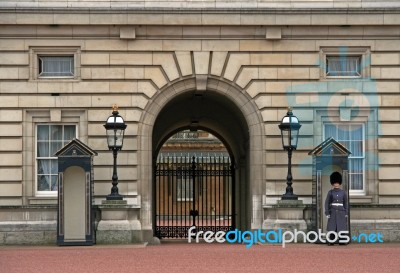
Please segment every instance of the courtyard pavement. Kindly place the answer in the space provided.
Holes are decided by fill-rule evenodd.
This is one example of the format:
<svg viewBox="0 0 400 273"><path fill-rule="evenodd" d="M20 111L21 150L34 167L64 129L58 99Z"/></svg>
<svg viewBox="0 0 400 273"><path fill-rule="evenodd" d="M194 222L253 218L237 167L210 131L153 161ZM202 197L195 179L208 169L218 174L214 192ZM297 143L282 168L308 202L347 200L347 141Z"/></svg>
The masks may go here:
<svg viewBox="0 0 400 273"><path fill-rule="evenodd" d="M193 243L189 244L185 241L169 241L157 246L131 245L98 245L85 247L29 246L0 246L0 273L7 273L73 273L77 272L81 273L90 272L103 273L146 272L204 272L208 273L217 272L308 272L341 273L339 272L390 273L400 272L400 244L358 244L354 243L346 246L330 246L314 244L289 244L284 248L280 245L255 245L249 248L242 244Z"/></svg>

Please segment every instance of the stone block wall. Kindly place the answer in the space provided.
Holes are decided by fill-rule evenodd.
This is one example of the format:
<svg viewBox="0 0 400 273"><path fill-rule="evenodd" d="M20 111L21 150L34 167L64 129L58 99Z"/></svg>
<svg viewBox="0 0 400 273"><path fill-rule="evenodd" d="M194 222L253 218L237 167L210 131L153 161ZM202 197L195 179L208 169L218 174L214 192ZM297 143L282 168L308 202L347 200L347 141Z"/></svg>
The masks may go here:
<svg viewBox="0 0 400 273"><path fill-rule="evenodd" d="M0 209L0 245L49 245L49 244L53 245L56 243L57 229L57 208L53 206L26 207L18 206L7 206L9 207L2 206Z"/></svg>
<svg viewBox="0 0 400 273"><path fill-rule="evenodd" d="M0 7L0 206L43 206L57 203L56 196L40 196L36 193L35 126L40 123L73 123L78 125L78 137L99 153L94 159L95 203L99 204L111 190L112 157L106 145L104 123L111 112L111 104L118 104L127 124L123 149L118 156L119 189L130 205L143 206L142 194L149 191L152 174L149 166L142 167L150 156L147 137L140 135L148 108L169 87L177 91L200 88L199 76L206 80L206 88L211 90L216 87L228 93L231 86L240 90L256 108L263 121L262 146L257 148L264 152L262 173L257 174L261 182L260 200L251 205L253 211L262 211L262 205L276 203L286 187L287 154L282 150L278 125L288 106L292 106L302 124L298 149L293 156L294 190L306 204L311 203L311 159L307 153L323 140L322 125L326 117L336 121L346 120L346 109L355 116L353 120L366 124L367 177L364 194L351 196L351 203L376 204L400 204L399 158L400 98L399 72L400 68L399 31L400 16L396 13L358 9L368 3L354 0L351 12L346 9L337 12L301 10L289 10L285 12L262 10L213 11L201 13L195 10L171 11L100 10L72 12L59 1L59 9L30 11L15 9L10 0ZM365 58L362 79L327 79L324 74L324 54L333 50L362 54ZM76 76L72 79L41 79L37 77L37 54L55 51L74 54ZM107 5L121 4L130 5L119 1L109 1ZM267 37L272 30L276 36L272 40ZM336 1L320 1L332 4L339 5ZM365 219L360 215L353 219ZM400 219L395 215L389 219Z"/></svg>

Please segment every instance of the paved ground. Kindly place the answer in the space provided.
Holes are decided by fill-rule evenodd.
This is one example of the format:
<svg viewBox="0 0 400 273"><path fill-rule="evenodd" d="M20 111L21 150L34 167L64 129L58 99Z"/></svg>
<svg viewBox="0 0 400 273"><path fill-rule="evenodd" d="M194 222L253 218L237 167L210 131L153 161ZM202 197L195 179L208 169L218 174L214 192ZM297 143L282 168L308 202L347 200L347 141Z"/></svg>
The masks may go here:
<svg viewBox="0 0 400 273"><path fill-rule="evenodd" d="M212 244L202 243L198 244L178 243L165 243L159 246L140 246L136 245L114 246L68 247L49 246L45 247L22 247L12 246L0 247L0 273L55 273L94 272L98 273L131 272L208 272L275 272L279 273L292 272L322 272L326 273L331 272L338 273L342 272L385 273L400 272L400 244L353 244L346 246L332 246L309 244L290 244L283 248L279 245L256 245L248 249L244 245L232 244Z"/></svg>

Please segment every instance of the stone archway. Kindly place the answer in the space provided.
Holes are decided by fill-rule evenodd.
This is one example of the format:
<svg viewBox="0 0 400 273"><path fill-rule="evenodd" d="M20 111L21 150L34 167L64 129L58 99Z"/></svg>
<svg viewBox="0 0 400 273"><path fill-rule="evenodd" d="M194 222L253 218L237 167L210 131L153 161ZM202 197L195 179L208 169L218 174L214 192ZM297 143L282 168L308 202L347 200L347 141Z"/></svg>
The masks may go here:
<svg viewBox="0 0 400 273"><path fill-rule="evenodd" d="M264 192L265 171L263 167L264 157L264 145L263 140L264 128L261 116L255 104L247 94L234 86L220 79L208 78L205 85L200 89L195 77L175 82L157 93L148 104L141 118L138 134L138 147L139 179L138 192L141 197L141 224L146 237L153 235L153 167L158 150L166 139L174 132L183 128L197 129L206 129L218 135L226 143L235 161L236 171L236 200L237 228L242 229L260 228L263 220L262 209L262 196Z"/></svg>

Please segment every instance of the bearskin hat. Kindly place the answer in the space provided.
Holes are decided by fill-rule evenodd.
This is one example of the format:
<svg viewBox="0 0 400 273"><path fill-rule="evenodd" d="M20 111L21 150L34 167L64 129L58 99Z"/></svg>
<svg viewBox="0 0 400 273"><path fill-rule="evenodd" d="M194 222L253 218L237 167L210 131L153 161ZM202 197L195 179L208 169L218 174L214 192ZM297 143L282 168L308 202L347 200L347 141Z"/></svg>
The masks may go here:
<svg viewBox="0 0 400 273"><path fill-rule="evenodd" d="M331 185L332 185L337 182L338 183L341 185L342 183L342 175L338 172L333 172L330 176L330 181Z"/></svg>

